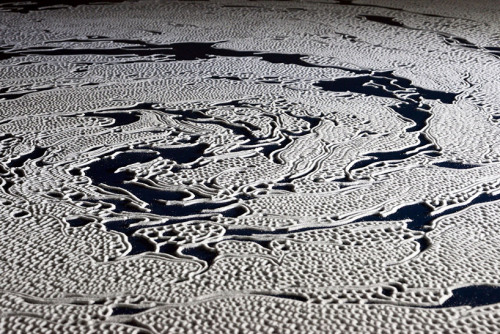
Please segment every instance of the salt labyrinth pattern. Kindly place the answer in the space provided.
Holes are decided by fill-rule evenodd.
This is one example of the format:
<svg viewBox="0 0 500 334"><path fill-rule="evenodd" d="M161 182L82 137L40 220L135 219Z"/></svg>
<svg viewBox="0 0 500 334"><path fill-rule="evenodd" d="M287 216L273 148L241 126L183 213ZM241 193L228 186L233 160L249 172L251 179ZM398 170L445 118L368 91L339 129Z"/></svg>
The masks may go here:
<svg viewBox="0 0 500 334"><path fill-rule="evenodd" d="M497 1L398 1L394 0L314 1L119 1L104 3L56 1L0 3L0 333L500 333L500 8Z"/></svg>

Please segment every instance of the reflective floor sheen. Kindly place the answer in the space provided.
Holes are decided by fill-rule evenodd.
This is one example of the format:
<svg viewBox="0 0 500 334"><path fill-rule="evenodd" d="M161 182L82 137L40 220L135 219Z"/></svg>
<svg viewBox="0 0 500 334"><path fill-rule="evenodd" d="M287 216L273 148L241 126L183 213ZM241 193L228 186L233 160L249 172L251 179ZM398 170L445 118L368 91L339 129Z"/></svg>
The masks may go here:
<svg viewBox="0 0 500 334"><path fill-rule="evenodd" d="M500 333L500 13L498 1L369 0L311 1L82 1L47 1L0 2L0 333L16 333Z"/></svg>

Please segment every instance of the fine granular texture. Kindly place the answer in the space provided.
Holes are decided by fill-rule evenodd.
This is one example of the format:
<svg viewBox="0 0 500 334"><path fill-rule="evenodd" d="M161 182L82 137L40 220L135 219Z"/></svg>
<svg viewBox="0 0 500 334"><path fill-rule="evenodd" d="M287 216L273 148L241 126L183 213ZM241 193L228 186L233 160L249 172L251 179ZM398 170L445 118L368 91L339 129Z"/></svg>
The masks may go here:
<svg viewBox="0 0 500 334"><path fill-rule="evenodd" d="M499 1L368 0L340 1L116 1L106 2L54 0L0 3L0 333L488 333L500 333L500 12Z"/></svg>

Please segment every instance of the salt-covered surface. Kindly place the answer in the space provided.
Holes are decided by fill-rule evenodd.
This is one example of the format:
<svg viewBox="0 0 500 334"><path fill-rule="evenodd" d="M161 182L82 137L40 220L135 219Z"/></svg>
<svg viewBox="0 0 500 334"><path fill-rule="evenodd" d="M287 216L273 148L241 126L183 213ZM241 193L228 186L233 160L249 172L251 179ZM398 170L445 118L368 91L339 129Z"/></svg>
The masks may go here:
<svg viewBox="0 0 500 334"><path fill-rule="evenodd" d="M497 1L227 1L150 1L101 3L61 1L0 4L0 332L5 333L379 333L496 333L500 332L500 8Z"/></svg>

